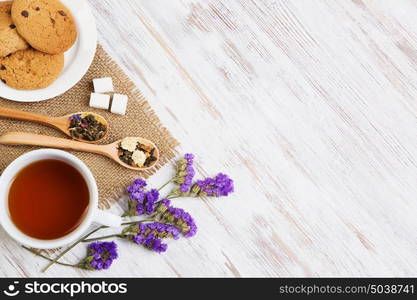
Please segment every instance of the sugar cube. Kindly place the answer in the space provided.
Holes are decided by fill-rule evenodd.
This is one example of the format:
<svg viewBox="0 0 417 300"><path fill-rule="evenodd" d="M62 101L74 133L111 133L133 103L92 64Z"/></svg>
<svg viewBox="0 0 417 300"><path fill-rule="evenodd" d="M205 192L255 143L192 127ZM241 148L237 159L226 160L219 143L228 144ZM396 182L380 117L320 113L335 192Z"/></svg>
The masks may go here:
<svg viewBox="0 0 417 300"><path fill-rule="evenodd" d="M91 93L90 97L90 101L89 106L92 107L102 109L107 109L109 108L110 100L110 95L105 94Z"/></svg>
<svg viewBox="0 0 417 300"><path fill-rule="evenodd" d="M111 108L111 112L116 114L125 115L127 107L128 100L128 96L127 95L119 94L114 94Z"/></svg>
<svg viewBox="0 0 417 300"><path fill-rule="evenodd" d="M94 92L99 93L113 92L113 85L112 78L110 77L105 77L103 78L99 78L93 79Z"/></svg>

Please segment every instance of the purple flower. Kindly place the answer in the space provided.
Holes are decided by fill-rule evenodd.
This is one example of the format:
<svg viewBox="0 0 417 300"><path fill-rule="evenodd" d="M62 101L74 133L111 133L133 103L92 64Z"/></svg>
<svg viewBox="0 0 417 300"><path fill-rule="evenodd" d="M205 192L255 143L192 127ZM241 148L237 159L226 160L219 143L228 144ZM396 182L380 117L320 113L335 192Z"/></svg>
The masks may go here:
<svg viewBox="0 0 417 300"><path fill-rule="evenodd" d="M168 245L164 243L163 244L161 239L156 237L152 234L148 235L150 236L141 236L143 235L132 237L132 241L136 243L144 246L149 249L158 253L162 253L166 251L168 247Z"/></svg>
<svg viewBox="0 0 417 300"><path fill-rule="evenodd" d="M132 216L137 215L141 215L145 214L150 215L154 213L156 208L156 203L159 198L159 192L154 189L149 190L151 191L146 191L145 188L148 184L143 179L137 178L139 179L134 180L132 184L127 188L127 192L129 195L129 207L128 212L124 215Z"/></svg>
<svg viewBox="0 0 417 300"><path fill-rule="evenodd" d="M159 213L163 213L170 207L171 201L169 199L163 198L165 199L162 199L159 203L158 207L156 208L156 212Z"/></svg>
<svg viewBox="0 0 417 300"><path fill-rule="evenodd" d="M164 198L163 200L162 198L160 205L162 205L168 208L170 206L171 202L169 199Z"/></svg>
<svg viewBox="0 0 417 300"><path fill-rule="evenodd" d="M195 171L193 167L193 163L194 155L190 153L186 153L188 154L185 154L183 159L179 160L177 164L177 174L173 181L178 184L179 184L179 191L182 193L187 193L190 189L192 185L192 181L195 174Z"/></svg>
<svg viewBox="0 0 417 300"><path fill-rule="evenodd" d="M142 223L138 224L138 234L141 235L147 235L151 233L154 234L155 237L160 238L172 238L176 240L180 237L180 230L176 227L172 225L162 223L158 222L155 222L151 223Z"/></svg>
<svg viewBox="0 0 417 300"><path fill-rule="evenodd" d="M155 239L153 242L152 247L151 249L156 252L158 253L162 253L167 251L168 245L164 243L163 244L161 239Z"/></svg>
<svg viewBox="0 0 417 300"><path fill-rule="evenodd" d="M140 178L137 179L136 178L130 186L128 186L127 191L130 195L131 194L135 192L139 192L143 191L143 190L147 185L146 181Z"/></svg>
<svg viewBox="0 0 417 300"><path fill-rule="evenodd" d="M145 211L144 212L144 208L143 205L142 205L138 203L136 205L136 215L143 215Z"/></svg>
<svg viewBox="0 0 417 300"><path fill-rule="evenodd" d="M108 269L111 265L114 260L118 258L117 244L114 242L93 242L88 245L87 252L87 257L79 264L84 268L90 270L97 270Z"/></svg>
<svg viewBox="0 0 417 300"><path fill-rule="evenodd" d="M159 199L159 192L155 189L151 189L150 191L146 193L146 198L148 201L152 201L153 202Z"/></svg>
<svg viewBox="0 0 417 300"><path fill-rule="evenodd" d="M161 221L166 223L171 224L178 228L186 238L192 237L196 234L197 230L197 226L194 220L190 214L182 209L169 206L165 212L161 216Z"/></svg>
<svg viewBox="0 0 417 300"><path fill-rule="evenodd" d="M229 178L226 174L219 173L216 177L212 178L207 178L203 180L198 180L194 186L193 185L192 191L199 196L212 196L216 197L227 196L234 191L234 187L233 180Z"/></svg>
<svg viewBox="0 0 417 300"><path fill-rule="evenodd" d="M188 160L186 161L190 163L191 161L191 164L195 156L194 155L190 153L186 153L184 156L184 159Z"/></svg>
<svg viewBox="0 0 417 300"><path fill-rule="evenodd" d="M146 187L147 185L146 181L140 178L138 178L134 180L133 183L135 185L142 188Z"/></svg>
<svg viewBox="0 0 417 300"><path fill-rule="evenodd" d="M145 197L146 201L143 203L144 207L143 212L144 210L146 214L149 215L153 214L155 211L155 206L156 202L159 198L159 192L155 189L153 189L146 193Z"/></svg>
<svg viewBox="0 0 417 300"><path fill-rule="evenodd" d="M143 201L145 197L145 193L142 191L136 191L130 194L130 199L135 200L139 202L143 202Z"/></svg>
<svg viewBox="0 0 417 300"><path fill-rule="evenodd" d="M149 249L158 253L166 252L168 245L162 242L162 238L171 238L178 239L180 234L179 229L174 226L157 222L153 222L155 223L139 224L138 223L136 235L131 238L133 242L144 246Z"/></svg>
<svg viewBox="0 0 417 300"><path fill-rule="evenodd" d="M81 122L82 119L80 114L74 114L70 116L69 119L70 121L75 120L79 122Z"/></svg>

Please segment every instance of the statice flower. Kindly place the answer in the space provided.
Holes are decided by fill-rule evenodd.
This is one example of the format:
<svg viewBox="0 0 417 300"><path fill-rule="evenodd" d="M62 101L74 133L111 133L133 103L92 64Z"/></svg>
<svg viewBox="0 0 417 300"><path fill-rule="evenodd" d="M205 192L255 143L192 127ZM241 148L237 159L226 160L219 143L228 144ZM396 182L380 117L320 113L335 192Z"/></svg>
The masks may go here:
<svg viewBox="0 0 417 300"><path fill-rule="evenodd" d="M165 199L162 199L159 203L158 207L156 208L156 212L159 213L163 213L170 207L171 201L169 199L163 198Z"/></svg>
<svg viewBox="0 0 417 300"><path fill-rule="evenodd" d="M176 240L180 237L180 230L176 227L172 225L158 222L154 222L150 223L140 223L136 225L130 226L128 230L129 232L134 234L139 235L146 237L152 234L157 238L172 238Z"/></svg>
<svg viewBox="0 0 417 300"><path fill-rule="evenodd" d="M174 189L174 193L180 192L181 193L187 193L190 189L192 185L192 181L194 177L195 173L194 166L193 168L193 163L194 155L190 153L188 153L184 155L183 159L182 159L177 162L177 166L176 175L172 181L180 186L178 188Z"/></svg>
<svg viewBox="0 0 417 300"><path fill-rule="evenodd" d="M153 214L155 211L155 209L156 203L159 198L159 192L155 189L151 189L150 191L146 193L145 197L146 201L144 201L143 205L143 209L146 214L149 215Z"/></svg>
<svg viewBox="0 0 417 300"><path fill-rule="evenodd" d="M147 185L146 181L140 178L137 179L136 178L130 186L128 186L127 191L129 194L135 191L139 191L144 189Z"/></svg>
<svg viewBox="0 0 417 300"><path fill-rule="evenodd" d="M111 265L114 260L118 258L117 244L114 242L93 242L88 245L87 252L87 256L81 261L80 266L88 270L97 270L108 269Z"/></svg>
<svg viewBox="0 0 417 300"><path fill-rule="evenodd" d="M184 237L188 238L194 236L197 231L197 226L194 220L190 214L180 208L176 208L172 206L168 206L165 212L160 215L160 220L165 223L171 224L179 228L184 236Z"/></svg>
<svg viewBox="0 0 417 300"><path fill-rule="evenodd" d="M219 173L213 178L207 178L203 180L198 180L193 186L191 192L199 196L211 196L216 197L227 196L234 191L234 187L233 180L229 178L229 176L223 173Z"/></svg>
<svg viewBox="0 0 417 300"><path fill-rule="evenodd" d="M133 242L144 246L149 249L158 253L162 253L166 251L168 247L168 245L164 243L162 243L162 239L158 238L156 238L152 233L148 236L138 235L133 237L132 240Z"/></svg>
<svg viewBox="0 0 417 300"><path fill-rule="evenodd" d="M145 192L144 188L145 188L147 184L146 181L140 178L136 179L135 179L131 185L127 187L127 192L129 195L130 200L137 201L143 201L143 200L145 196Z"/></svg>
<svg viewBox="0 0 417 300"><path fill-rule="evenodd" d="M159 192L155 189L151 189L150 191L146 191L145 188L147 184L144 180L139 178L134 181L127 189L127 193L129 194L128 208L128 212L124 216L137 216L145 214L150 215L154 213L157 205L156 204L159 198Z"/></svg>
<svg viewBox="0 0 417 300"><path fill-rule="evenodd" d="M159 253L167 251L168 245L162 242L162 238L169 238L178 239L180 236L180 229L172 225L156 222L152 223L140 223L136 225L133 225L125 229L123 233L125 237L131 240L135 243L142 245L151 250Z"/></svg>

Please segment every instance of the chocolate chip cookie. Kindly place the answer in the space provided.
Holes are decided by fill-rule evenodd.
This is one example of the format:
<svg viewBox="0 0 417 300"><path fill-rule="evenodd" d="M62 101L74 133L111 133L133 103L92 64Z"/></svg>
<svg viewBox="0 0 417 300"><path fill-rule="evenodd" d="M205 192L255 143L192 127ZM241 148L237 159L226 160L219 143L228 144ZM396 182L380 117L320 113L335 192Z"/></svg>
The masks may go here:
<svg viewBox="0 0 417 300"><path fill-rule="evenodd" d="M74 44L77 35L75 22L69 10L58 0L15 0L12 5L11 15L15 25L20 35L34 48L40 51L51 54L56 54L64 52Z"/></svg>
<svg viewBox="0 0 417 300"><path fill-rule="evenodd" d="M64 54L62 53L53 55L41 52L30 48L31 49L21 50L16 52L6 57L0 58L0 80L7 85L13 88L21 90L29 90L45 88L54 82L60 74L64 65Z"/></svg>
<svg viewBox="0 0 417 300"><path fill-rule="evenodd" d="M12 1L5 2L0 2L0 57L3 57L19 50L27 49L28 45L24 39L18 34L16 27L13 22L11 17L11 13Z"/></svg>

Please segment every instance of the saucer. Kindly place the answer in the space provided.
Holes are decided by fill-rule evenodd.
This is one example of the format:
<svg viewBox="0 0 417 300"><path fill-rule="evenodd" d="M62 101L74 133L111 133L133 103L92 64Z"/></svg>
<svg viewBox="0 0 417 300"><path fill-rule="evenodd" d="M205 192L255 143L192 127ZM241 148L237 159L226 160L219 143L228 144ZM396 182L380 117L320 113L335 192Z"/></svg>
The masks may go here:
<svg viewBox="0 0 417 300"><path fill-rule="evenodd" d="M14 89L0 82L0 97L19 102L36 102L46 100L62 94L72 87L84 76L91 64L95 56L97 41L97 31L94 17L86 0L60 0L71 12L74 18L77 28L78 35L77 39L72 47L63 54L65 58L63 71L57 79L51 85L46 88L34 90L20 90Z"/></svg>

